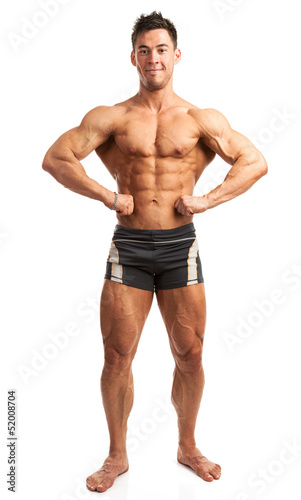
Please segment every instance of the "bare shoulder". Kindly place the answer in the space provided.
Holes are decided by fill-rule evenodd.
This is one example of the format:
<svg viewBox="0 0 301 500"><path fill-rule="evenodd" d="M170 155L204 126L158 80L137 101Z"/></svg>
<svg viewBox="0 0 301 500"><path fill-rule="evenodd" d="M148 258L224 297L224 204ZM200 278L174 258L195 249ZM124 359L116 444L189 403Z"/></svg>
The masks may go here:
<svg viewBox="0 0 301 500"><path fill-rule="evenodd" d="M200 108L181 98L180 98L178 104L190 117L194 119L197 124L199 128L200 136L213 135L218 135L226 131L230 131L231 129L229 122L221 112L213 108Z"/></svg>
<svg viewBox="0 0 301 500"><path fill-rule="evenodd" d="M117 125L121 117L124 112L123 108L115 106L109 106L101 105L92 109L86 113L82 120L81 126L85 128L92 128L94 129L99 127L104 128L102 127L114 129L114 125Z"/></svg>
<svg viewBox="0 0 301 500"><path fill-rule="evenodd" d="M196 107L190 108L189 113L197 122L200 128L200 135L211 135L218 136L232 129L231 128L229 123L225 116L219 111L213 108L208 108L202 109Z"/></svg>

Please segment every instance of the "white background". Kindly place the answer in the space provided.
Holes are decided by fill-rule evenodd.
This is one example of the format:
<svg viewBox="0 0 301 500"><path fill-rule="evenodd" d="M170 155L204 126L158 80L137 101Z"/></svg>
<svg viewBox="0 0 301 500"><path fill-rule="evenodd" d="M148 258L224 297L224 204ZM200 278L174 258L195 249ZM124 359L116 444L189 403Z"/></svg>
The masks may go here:
<svg viewBox="0 0 301 500"><path fill-rule="evenodd" d="M157 9L176 24L183 61L175 68L174 87L177 94L198 106L216 108L227 117L232 127L254 140L268 161L269 173L241 197L195 217L205 280L208 309L204 355L206 383L197 425L197 445L206 456L222 465L222 479L207 484L176 461L177 425L170 398L174 362L155 299L134 361L135 399L129 422L129 472L117 479L113 487L101 495L103 499L194 500L300 499L301 432L300 427L300 193L300 44L297 0L153 1L60 1L53 16L45 15L40 1L16 0L2 5L2 120L0 245L1 267L1 427L0 432L1 498L10 498L6 483L7 464L6 393L9 388L17 389L18 409L18 499L80 500L98 495L84 489L85 478L101 466L108 453L108 434L99 389L103 355L98 315L99 299L109 245L115 223L115 215L99 203L66 190L40 168L46 150L65 131L79 124L86 112L99 104L111 105L132 95L139 89L136 69L130 65L130 34L136 16ZM195 194L204 194L221 182L230 167L217 157L197 185ZM94 152L82 162L88 174L113 191L116 186ZM41 24L34 32L27 23ZM28 39L21 38L26 26ZM66 344L55 348L55 340ZM136 428L140 437L132 438Z"/></svg>

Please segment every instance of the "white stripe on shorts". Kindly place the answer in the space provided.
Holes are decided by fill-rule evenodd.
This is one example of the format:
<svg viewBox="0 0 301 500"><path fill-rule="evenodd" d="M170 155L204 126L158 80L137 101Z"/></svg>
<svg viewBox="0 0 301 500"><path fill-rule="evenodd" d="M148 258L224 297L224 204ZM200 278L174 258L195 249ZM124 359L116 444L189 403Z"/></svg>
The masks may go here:
<svg viewBox="0 0 301 500"><path fill-rule="evenodd" d="M147 244L151 243L158 244L164 244L177 242L181 241L185 241L191 239L195 239L195 237L187 237L189 238L184 238L171 240L167 241L150 241L152 240L146 241L142 240L126 239L116 239L113 241L120 241L135 242Z"/></svg>
<svg viewBox="0 0 301 500"><path fill-rule="evenodd" d="M119 252L112 239L110 250L109 253L109 263L110 261L112 265L111 268L111 280L119 283L123 283L122 277L123 273L122 265L119 264Z"/></svg>
<svg viewBox="0 0 301 500"><path fill-rule="evenodd" d="M198 283L197 276L197 254L199 249L197 239L196 237L195 239L189 250L187 261L188 271L187 281L187 285L191 285L196 284Z"/></svg>

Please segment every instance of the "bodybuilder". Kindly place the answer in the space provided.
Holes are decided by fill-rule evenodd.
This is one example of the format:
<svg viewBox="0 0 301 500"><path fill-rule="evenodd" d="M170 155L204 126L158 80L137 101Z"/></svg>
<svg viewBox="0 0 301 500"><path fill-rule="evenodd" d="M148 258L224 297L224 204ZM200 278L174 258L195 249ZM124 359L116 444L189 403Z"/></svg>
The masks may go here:
<svg viewBox="0 0 301 500"><path fill-rule="evenodd" d="M101 326L104 348L104 363L101 379L101 391L110 437L109 454L102 467L86 479L88 490L102 492L111 487L116 477L129 469L126 445L127 422L133 403L133 378L131 365L136 352L142 329L151 307L154 292L168 333L171 350L175 361L171 399L178 416L178 461L189 466L206 482L220 479L221 467L206 458L196 446L194 431L204 385L204 374L202 366L202 351L206 314L205 292L198 246L192 215L202 213L234 198L248 190L258 179L267 173L267 165L263 156L247 138L232 129L224 116L215 109L200 109L179 97L173 90L173 69L182 57L177 45L177 33L173 24L158 12L138 18L133 28L131 62L137 69L140 81L139 93L128 100L112 106L98 106L87 113L80 125L64 133L45 154L43 166L56 180L72 191L99 201L108 209L116 210L117 222L110 247L101 299ZM193 196L194 187L205 168L214 158L216 153L232 167L221 184L204 196ZM115 194L88 176L80 162L94 150L118 184Z"/></svg>

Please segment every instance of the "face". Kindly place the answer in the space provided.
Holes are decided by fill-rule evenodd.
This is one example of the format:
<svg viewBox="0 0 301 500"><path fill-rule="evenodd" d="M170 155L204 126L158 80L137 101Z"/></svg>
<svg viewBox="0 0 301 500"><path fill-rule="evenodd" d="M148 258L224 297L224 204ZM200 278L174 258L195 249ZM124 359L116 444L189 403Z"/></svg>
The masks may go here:
<svg viewBox="0 0 301 500"><path fill-rule="evenodd" d="M165 87L172 77L174 66L180 61L181 53L179 49L174 49L173 42L168 32L163 29L155 29L142 34L138 37L136 42L135 51L131 53L131 58L132 64L136 67L143 85L150 90L159 90Z"/></svg>

